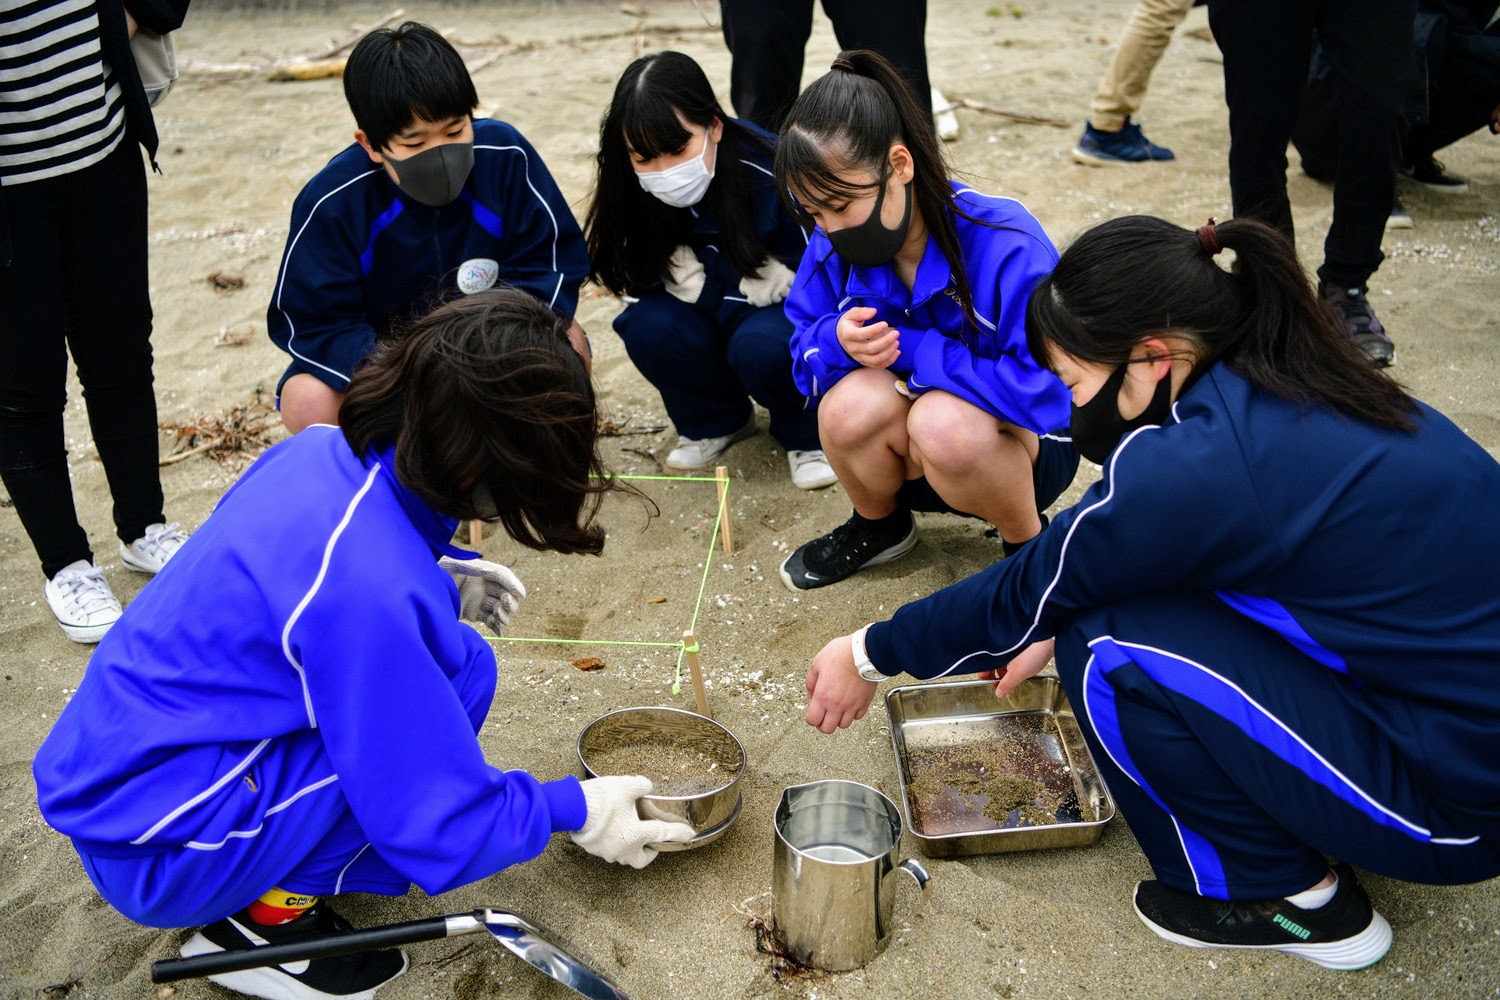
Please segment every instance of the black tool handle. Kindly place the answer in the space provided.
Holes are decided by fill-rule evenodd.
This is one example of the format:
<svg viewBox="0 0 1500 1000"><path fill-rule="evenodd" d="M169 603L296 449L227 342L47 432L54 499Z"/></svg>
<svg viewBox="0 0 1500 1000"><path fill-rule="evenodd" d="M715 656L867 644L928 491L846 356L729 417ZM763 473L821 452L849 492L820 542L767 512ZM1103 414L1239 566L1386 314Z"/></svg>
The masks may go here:
<svg viewBox="0 0 1500 1000"><path fill-rule="evenodd" d="M151 982L161 983L306 960L321 959L445 938L456 931L450 925L450 917L444 916L350 931L288 943L230 950L184 958L161 960L152 963ZM482 927L482 911L456 916L481 918L477 927ZM472 924L456 932L463 933L476 928Z"/></svg>

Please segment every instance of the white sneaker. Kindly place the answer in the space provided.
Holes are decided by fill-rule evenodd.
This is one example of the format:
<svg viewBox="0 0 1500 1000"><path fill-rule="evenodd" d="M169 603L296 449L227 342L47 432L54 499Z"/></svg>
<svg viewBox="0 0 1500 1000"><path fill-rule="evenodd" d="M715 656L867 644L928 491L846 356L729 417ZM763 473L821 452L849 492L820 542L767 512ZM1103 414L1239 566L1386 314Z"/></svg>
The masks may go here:
<svg viewBox="0 0 1500 1000"><path fill-rule="evenodd" d="M821 449L812 450L789 450L787 454L793 485L800 489L811 490L825 488L837 482L837 476Z"/></svg>
<svg viewBox="0 0 1500 1000"><path fill-rule="evenodd" d="M743 428L729 435L704 439L691 439L680 435L677 445L668 455L665 461L666 467L674 470L685 471L701 469L713 463L732 445L755 434L756 427L753 415Z"/></svg>
<svg viewBox="0 0 1500 1000"><path fill-rule="evenodd" d="M151 574L158 573L187 540L188 536L176 522L149 525L142 537L128 544L121 543L120 548L121 557L126 566L139 572Z"/></svg>
<svg viewBox="0 0 1500 1000"><path fill-rule="evenodd" d="M87 644L98 643L122 614L122 608L100 570L90 562L81 559L62 569L45 584L44 593L49 606L67 637L75 642Z"/></svg>
<svg viewBox="0 0 1500 1000"><path fill-rule="evenodd" d="M960 135L960 125L953 107L936 87L932 87L931 92L931 104L936 132L942 141L949 142L957 140Z"/></svg>

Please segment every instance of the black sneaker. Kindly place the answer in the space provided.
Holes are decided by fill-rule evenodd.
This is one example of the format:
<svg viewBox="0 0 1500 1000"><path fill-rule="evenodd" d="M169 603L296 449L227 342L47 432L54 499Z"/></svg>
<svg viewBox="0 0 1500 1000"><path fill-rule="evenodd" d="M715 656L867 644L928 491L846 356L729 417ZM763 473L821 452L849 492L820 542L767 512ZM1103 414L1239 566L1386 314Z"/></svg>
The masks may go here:
<svg viewBox="0 0 1500 1000"><path fill-rule="evenodd" d="M1320 282L1319 294L1322 299L1337 310L1350 337L1376 367L1387 367L1394 362L1395 346L1368 302L1366 287L1344 288Z"/></svg>
<svg viewBox="0 0 1500 1000"><path fill-rule="evenodd" d="M278 966L211 975L207 978L221 986L249 996L271 1000L373 1000L377 989L401 975L407 968L406 954L397 948L337 957L291 962ZM352 926L323 902L319 903L306 913L289 923L273 926L255 925L244 911L202 928L182 946L181 955L186 957L269 944L280 944L349 931Z"/></svg>
<svg viewBox="0 0 1500 1000"><path fill-rule="evenodd" d="M783 583L792 591L805 591L839 582L864 568L892 561L908 553L917 543L916 521L909 511L901 509L892 515L874 522L855 514L838 528L799 547L782 564L779 571Z"/></svg>
<svg viewBox="0 0 1500 1000"><path fill-rule="evenodd" d="M1133 904L1140 919L1160 938L1190 947L1274 950L1294 955L1333 970L1357 970L1378 962L1390 948L1393 932L1384 917L1375 911L1351 868L1342 864L1336 870L1339 882L1334 898L1318 909L1302 909L1283 899L1259 901L1229 901L1212 899L1172 889L1155 880L1138 882Z"/></svg>
<svg viewBox="0 0 1500 1000"><path fill-rule="evenodd" d="M1439 193L1465 193L1468 189L1467 179L1447 172L1443 164L1429 155L1401 168L1400 173L1415 183Z"/></svg>

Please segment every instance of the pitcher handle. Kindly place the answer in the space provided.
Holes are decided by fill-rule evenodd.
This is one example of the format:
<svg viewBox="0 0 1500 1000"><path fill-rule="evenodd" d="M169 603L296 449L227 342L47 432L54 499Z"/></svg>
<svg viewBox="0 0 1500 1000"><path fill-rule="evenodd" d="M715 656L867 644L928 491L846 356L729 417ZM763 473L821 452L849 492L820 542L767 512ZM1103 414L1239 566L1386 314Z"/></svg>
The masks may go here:
<svg viewBox="0 0 1500 1000"><path fill-rule="evenodd" d="M914 859L905 859L899 863L898 867L912 877L919 890L925 890L930 881L930 875L923 865Z"/></svg>

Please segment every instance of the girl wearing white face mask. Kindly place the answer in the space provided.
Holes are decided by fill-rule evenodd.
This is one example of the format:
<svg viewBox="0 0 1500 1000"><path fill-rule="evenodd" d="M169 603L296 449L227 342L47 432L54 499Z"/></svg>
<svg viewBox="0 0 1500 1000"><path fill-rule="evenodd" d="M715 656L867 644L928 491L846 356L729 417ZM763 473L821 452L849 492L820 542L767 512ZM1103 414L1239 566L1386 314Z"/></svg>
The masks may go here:
<svg viewBox="0 0 1500 1000"><path fill-rule="evenodd" d="M682 53L662 52L639 58L624 71L602 124L595 195L585 224L592 267L590 278L629 303L613 323L635 365L659 392L680 439L665 461L669 469L688 470L712 465L733 444L755 433L754 402L770 411L769 431L787 454L793 483L812 490L837 481L819 445L816 413L793 384L788 344L793 330L781 307L808 238L778 198L771 174L775 138L753 124L727 117L700 66Z"/></svg>

